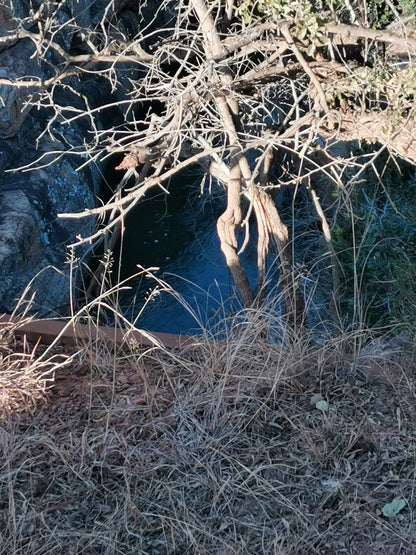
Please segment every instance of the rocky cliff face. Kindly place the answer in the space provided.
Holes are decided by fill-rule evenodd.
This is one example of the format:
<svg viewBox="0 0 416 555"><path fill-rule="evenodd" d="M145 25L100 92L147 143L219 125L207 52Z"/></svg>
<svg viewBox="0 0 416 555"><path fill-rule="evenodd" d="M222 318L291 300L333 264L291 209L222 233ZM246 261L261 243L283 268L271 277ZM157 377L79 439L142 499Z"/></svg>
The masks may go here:
<svg viewBox="0 0 416 555"><path fill-rule="evenodd" d="M75 29L93 29L106 14L109 19L116 17L118 11L123 15L118 18L125 32L137 32L138 22L132 16L129 2L100 0L93 3L87 0L66 3L19 0L3 0L0 4L0 312L12 312L27 285L31 284L27 299L32 297L31 306L39 315L68 313L69 283L68 245L76 241L77 235L87 236L93 232L96 222L92 219L58 219L57 214L79 212L96 205L100 186L100 169L95 163L76 169L85 161L80 154L80 148L93 128L100 129L106 125L96 113L93 118L81 118L65 126L65 108L82 111L86 105L93 107L124 95L124 90L111 91L109 84L95 74L81 78L75 76L67 78L63 87L50 88L50 106L44 103L36 105L42 89L39 82L53 78L57 69L63 62L56 50L46 51L39 55L38 46L29 34L38 32L37 20L44 22L53 16L60 26L52 39L66 51L76 51L81 41ZM84 257L87 251L86 246L75 253L76 257ZM29 170L24 168L38 160Z"/></svg>
<svg viewBox="0 0 416 555"><path fill-rule="evenodd" d="M67 245L74 241L78 234L88 234L92 232L95 224L93 220L68 220L58 219L57 214L62 211L78 212L95 205L99 179L98 173L89 168L77 173L75 161L64 157L55 163L45 168L26 172L6 172L17 162L23 162L35 154L34 116L29 115L24 122L16 138L0 141L1 164L0 193L0 312L12 312L28 283L32 282L27 298L31 298L33 294L32 309L41 314L66 314L68 310L69 286L69 270ZM43 140L41 147L46 148L48 141ZM78 255L84 254L79 250Z"/></svg>

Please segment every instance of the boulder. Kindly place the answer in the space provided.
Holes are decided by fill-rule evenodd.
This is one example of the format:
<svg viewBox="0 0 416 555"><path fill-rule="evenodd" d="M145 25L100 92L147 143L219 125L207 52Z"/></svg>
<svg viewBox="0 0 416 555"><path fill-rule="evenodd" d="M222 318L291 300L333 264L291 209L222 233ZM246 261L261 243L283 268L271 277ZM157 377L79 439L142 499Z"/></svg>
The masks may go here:
<svg viewBox="0 0 416 555"><path fill-rule="evenodd" d="M44 168L27 171L9 171L18 163L28 162L35 156L52 149L50 141L44 138L37 152L33 147L37 126L30 114L22 125L21 136L0 143L0 312L12 312L30 282L30 288L25 297L31 299L31 311L41 315L67 315L69 310L69 274L71 270L68 260L69 254L67 246L76 240L77 234L88 235L94 231L95 223L93 219L60 219L56 216L61 212L80 212L86 208L95 206L99 180L98 172L88 166L80 172L76 170L78 161L64 156ZM87 247L79 248L74 255L78 257L86 255ZM63 144L54 144L54 150L63 149ZM19 305L26 308L27 301Z"/></svg>

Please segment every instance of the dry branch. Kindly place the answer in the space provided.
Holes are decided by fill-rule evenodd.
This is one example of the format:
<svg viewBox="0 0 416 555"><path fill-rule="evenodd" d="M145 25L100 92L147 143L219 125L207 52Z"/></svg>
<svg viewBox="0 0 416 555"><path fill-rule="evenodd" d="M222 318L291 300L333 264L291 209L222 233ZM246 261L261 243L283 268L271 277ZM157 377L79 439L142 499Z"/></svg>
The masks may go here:
<svg viewBox="0 0 416 555"><path fill-rule="evenodd" d="M232 274L236 285L241 295L245 307L251 307L254 301L254 296L248 279L245 273L238 255L238 246L235 231L236 227L241 224L241 201L240 197L243 177L242 168L247 165L244 161L244 155L239 154L241 149L235 124L238 119L238 103L232 95L220 92L215 95L215 101L222 119L231 151L230 171L227 186L227 207L224 213L218 218L217 229L222 249L228 267ZM226 51L204 2L200 0L192 0L192 6L200 22L206 48L211 57L224 56ZM218 70L218 78L225 88L230 88L233 80L232 73L226 65L222 65Z"/></svg>
<svg viewBox="0 0 416 555"><path fill-rule="evenodd" d="M258 18L253 11L251 24L247 27L233 15L234 1L191 0L187 3L177 2L174 25L155 31L140 31L130 43L108 33L108 14L114 6L109 2L96 32L82 40L83 55L73 55L60 40L55 11L46 7L33 16L39 32L20 29L0 38L0 47L28 39L34 43L39 60L52 57L52 71L44 79L22 75L13 80L1 75L0 86L37 89L36 104L54 110L56 120L68 125L79 123L80 118L88 118L93 128L93 139L82 152L89 161L104 159L112 153L123 153L126 157L117 168L127 170L112 198L106 205L77 214L59 214L66 218L96 217L105 223L90 237L80 237L77 243L101 241L107 232L117 228L138 201L153 187L164 187L169 178L197 163L224 183L227 190L227 208L217 221L217 228L222 250L246 308L264 297L267 252L271 241L278 255L287 314L291 315L293 327L303 328L304 316L287 230L267 189L270 185L270 165L273 154L284 151L294 166L297 159L307 160L316 140L330 137L332 141L357 139L378 140L408 159L416 161L416 129L413 109L406 110L407 120L394 122L387 112L365 112L365 106L328 107L324 91L341 77L350 76L355 69L348 60L334 61L321 48L314 60L308 55L306 42L296 39L295 22L291 19ZM112 91L129 90L125 97L91 108L65 107L55 104L53 93L59 87L73 87L74 75L99 74L110 80ZM411 53L416 49L414 33L405 34L391 30L379 31L329 22L323 28L333 43L354 44L363 40L387 43L402 52ZM248 240L250 214L255 216L258 234L257 249L258 279L256 300L239 257ZM100 112L117 107L125 116L125 124L109 129L101 129L93 122ZM341 181L333 164L322 168L311 160L309 177L322 170L331 179ZM258 98L267 92L267 83L271 83L276 96L268 107ZM316 199L312 197L328 239L330 232ZM116 69L126 63L134 75L122 78ZM243 223L247 235L239 249L237 231ZM248 213L242 223L242 196L250 202ZM299 183L304 176L297 174L288 183ZM256 167L250 157L254 149L258 161ZM135 179L132 188L125 189L129 179ZM164 36L156 41L153 36L159 32Z"/></svg>
<svg viewBox="0 0 416 555"><path fill-rule="evenodd" d="M342 42L344 44L353 44L363 39L366 39L371 41L387 43L392 45L392 51L403 53L416 53L416 39L412 36L402 36L404 34L387 30L376 30L354 25L349 25L329 22L325 25L324 29L327 34L332 35L331 40L334 44Z"/></svg>
<svg viewBox="0 0 416 555"><path fill-rule="evenodd" d="M367 141L371 143L379 142L409 161L416 162L416 121L412 112L405 121L398 121L395 124L390 114L381 112L371 112L346 114L338 121L336 129L329 129L324 126L320 129L321 135L332 139L335 137L340 141L347 141L358 140Z"/></svg>

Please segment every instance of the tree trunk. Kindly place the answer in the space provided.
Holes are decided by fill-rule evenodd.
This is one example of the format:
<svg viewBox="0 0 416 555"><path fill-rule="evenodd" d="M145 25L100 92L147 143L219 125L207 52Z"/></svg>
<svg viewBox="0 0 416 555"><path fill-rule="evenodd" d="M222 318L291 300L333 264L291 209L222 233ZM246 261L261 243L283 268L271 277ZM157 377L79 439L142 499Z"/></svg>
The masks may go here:
<svg viewBox="0 0 416 555"><path fill-rule="evenodd" d="M299 288L299 284L294 274L293 258L289 241L289 234L287 228L280 218L278 211L272 198L265 190L260 187L256 187L253 197L258 210L263 213L269 235L274 246L279 259L280 281L285 308L285 312L286 320L290 328L298 334L302 334L304 330L305 320L305 305Z"/></svg>

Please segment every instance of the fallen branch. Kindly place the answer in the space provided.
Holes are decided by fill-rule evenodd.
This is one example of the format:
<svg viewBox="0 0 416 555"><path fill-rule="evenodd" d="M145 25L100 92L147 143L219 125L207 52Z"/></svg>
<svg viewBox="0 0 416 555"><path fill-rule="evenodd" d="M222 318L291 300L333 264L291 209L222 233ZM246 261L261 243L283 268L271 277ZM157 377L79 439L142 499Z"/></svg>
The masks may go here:
<svg viewBox="0 0 416 555"><path fill-rule="evenodd" d="M374 30L359 26L333 23L326 23L324 29L326 34L333 35L331 41L335 44L342 42L342 44L357 44L360 40L365 39L376 42L381 42L393 45L395 53L401 52L406 53L416 53L416 39L409 36L403 36L403 33L399 33L388 30Z"/></svg>

